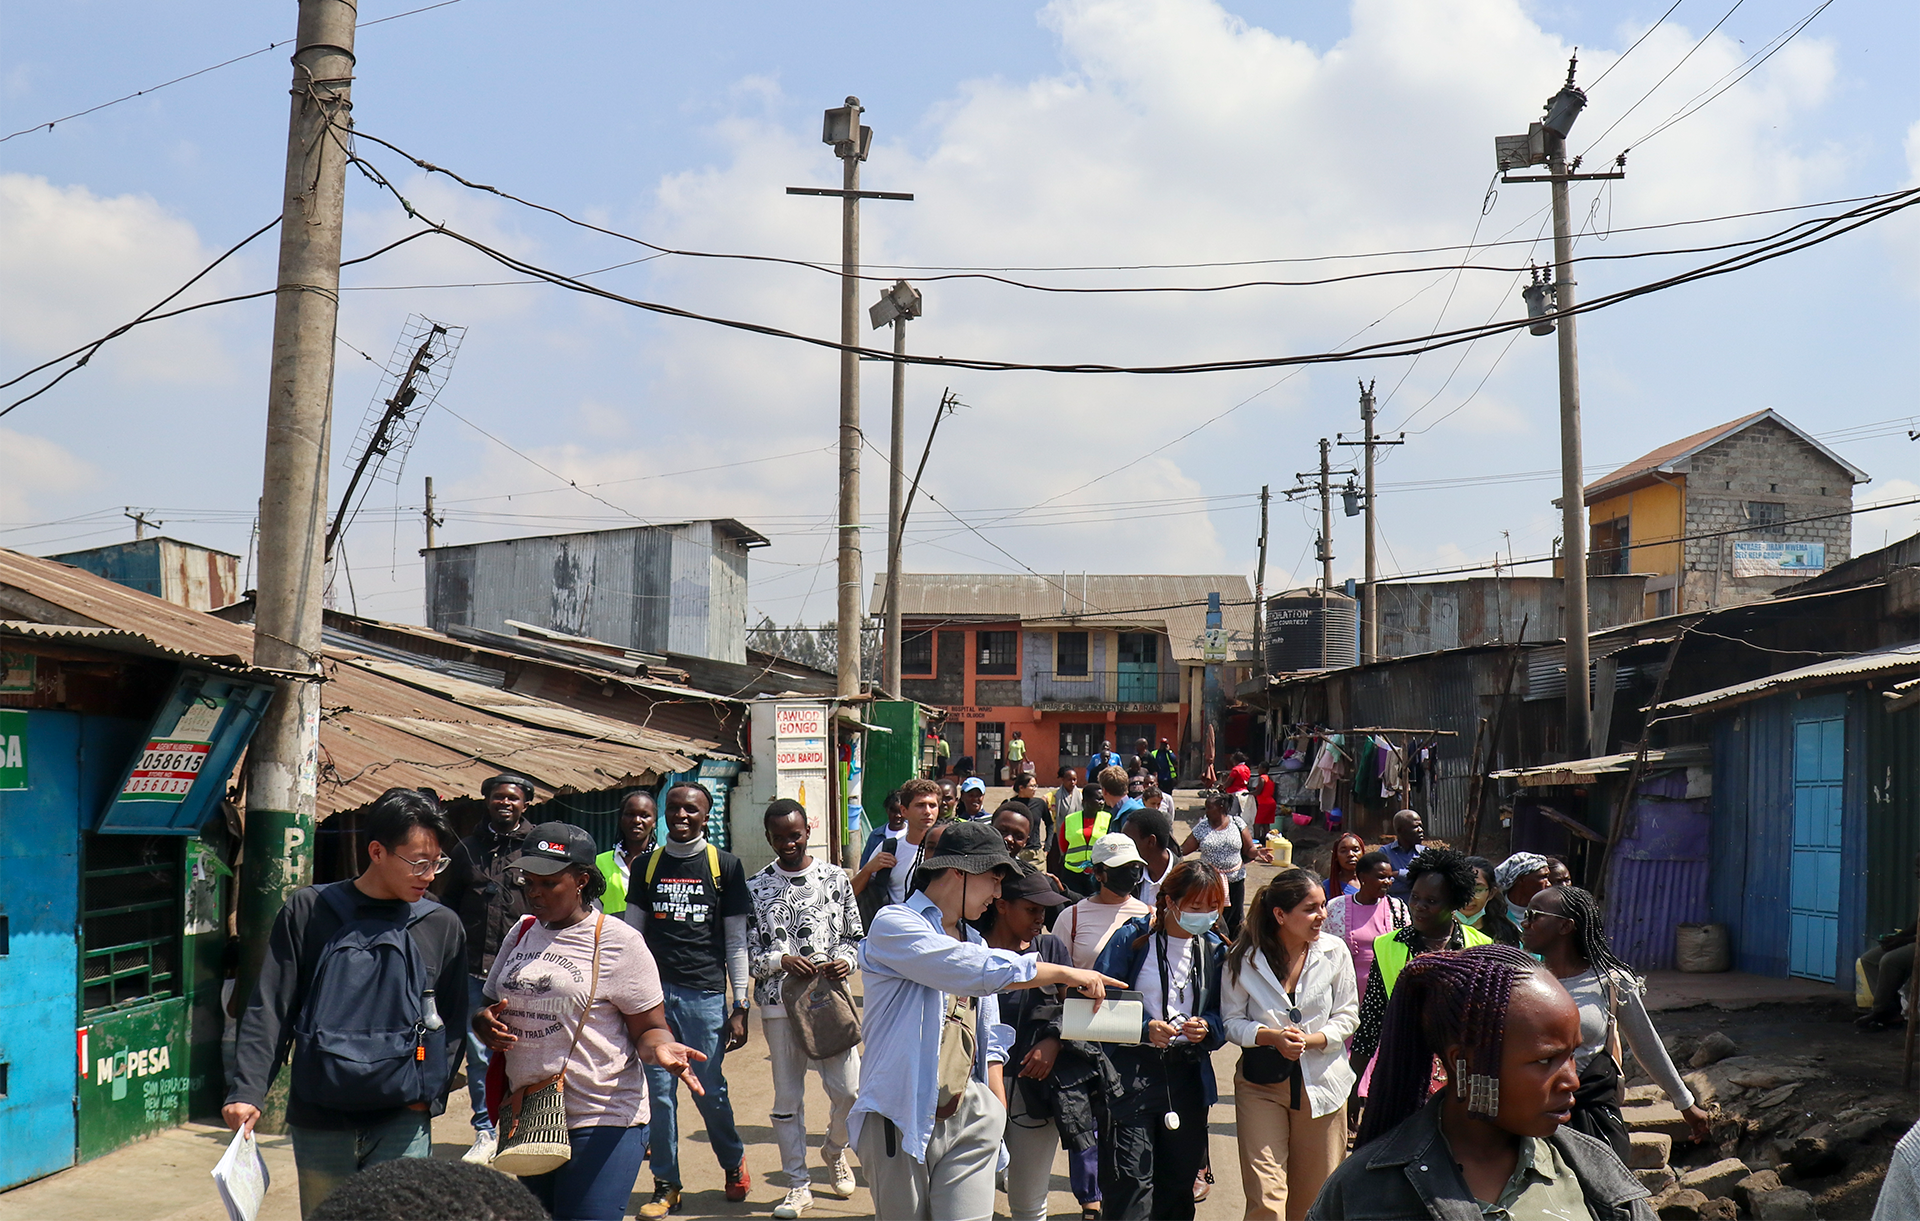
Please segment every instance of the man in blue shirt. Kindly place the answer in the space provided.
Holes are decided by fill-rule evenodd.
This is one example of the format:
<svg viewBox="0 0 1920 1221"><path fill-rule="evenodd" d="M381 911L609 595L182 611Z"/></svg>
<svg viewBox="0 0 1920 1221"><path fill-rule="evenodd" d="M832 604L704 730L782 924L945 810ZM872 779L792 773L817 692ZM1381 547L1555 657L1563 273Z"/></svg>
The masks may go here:
<svg viewBox="0 0 1920 1221"><path fill-rule="evenodd" d="M987 1218L993 1214L996 1160L1005 1129L1005 1088L1001 1073L1012 1033L999 1023L998 992L1065 984L1103 1000L1106 985L1121 986L1097 973L988 947L967 921L977 919L999 894L1001 878L1018 870L999 835L985 824L962 822L948 826L918 874L920 887L907 901L881 909L858 950L864 978L863 1069L849 1127L872 1193L875 1215L891 1219ZM942 1038L956 1006L964 1029L964 1009L973 1008L974 1067L964 1083L941 1078Z"/></svg>
<svg viewBox="0 0 1920 1221"><path fill-rule="evenodd" d="M1142 808L1142 802L1139 797L1129 795L1129 778L1123 769L1116 765L1105 769L1097 775L1096 779L1101 791L1104 803L1112 815L1108 832L1120 831L1124 829L1126 817L1131 811Z"/></svg>
<svg viewBox="0 0 1920 1221"><path fill-rule="evenodd" d="M1118 753L1113 751L1111 741L1103 740L1098 751L1091 755L1085 774L1096 781L1101 771L1108 767L1120 767L1123 763Z"/></svg>
<svg viewBox="0 0 1920 1221"><path fill-rule="evenodd" d="M1394 814L1391 825L1395 838L1380 849L1394 866L1396 877L1389 890L1390 895L1404 900L1410 892L1409 867L1423 849L1421 842L1424 835L1423 822L1420 813L1410 809L1404 809Z"/></svg>

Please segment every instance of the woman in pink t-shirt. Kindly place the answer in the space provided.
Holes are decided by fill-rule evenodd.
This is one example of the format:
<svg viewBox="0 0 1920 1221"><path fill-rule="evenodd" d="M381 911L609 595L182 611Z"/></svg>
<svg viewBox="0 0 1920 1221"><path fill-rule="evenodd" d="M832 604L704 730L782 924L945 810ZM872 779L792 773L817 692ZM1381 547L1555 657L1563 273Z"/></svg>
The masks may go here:
<svg viewBox="0 0 1920 1221"><path fill-rule="evenodd" d="M1327 904L1327 919L1322 931L1345 944L1352 958L1358 986L1363 994L1374 960L1374 938L1406 926L1411 919L1404 902L1387 894L1395 876L1391 861L1381 852L1367 852L1356 864L1358 888L1355 893L1333 897Z"/></svg>

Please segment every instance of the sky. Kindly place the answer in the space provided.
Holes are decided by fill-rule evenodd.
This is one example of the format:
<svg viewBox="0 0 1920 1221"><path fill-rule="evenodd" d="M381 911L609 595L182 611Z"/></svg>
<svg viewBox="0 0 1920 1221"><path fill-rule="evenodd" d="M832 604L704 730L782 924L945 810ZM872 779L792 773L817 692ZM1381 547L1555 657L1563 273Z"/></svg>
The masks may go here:
<svg viewBox="0 0 1920 1221"><path fill-rule="evenodd" d="M1603 4L1385 0L1311 4L1149 0L840 5L833 27L807 5L458 1L374 24L419 2L364 0L354 90L355 129L459 174L654 246L839 264L837 203L783 188L839 185L840 164L819 140L821 110L857 94L876 135L861 185L916 197L863 205L863 310L895 275L922 288L926 312L907 329L911 352L1029 364L1165 365L1315 354L1519 317L1527 264L1551 260L1546 187L1496 183L1492 139L1536 120L1575 51L1591 99L1569 142L1593 170L1626 150L1626 178L1574 188L1581 300L1644 285L1732 253L1650 253L1742 242L1920 183L1920 6L1836 0L1748 75L1723 89L1820 0L1653 0ZM907 452L917 457L944 391L963 404L940 425L902 565L917 572L1254 573L1261 487L1272 491L1268 590L1312 582L1318 510L1285 495L1317 462L1318 438L1358 434L1358 382L1374 384L1390 448L1377 471L1383 576L1547 554L1559 532L1556 343L1519 331L1408 357L1184 375L1073 374L913 366L907 374ZM389 460L348 529L332 602L382 619L422 620L423 477L434 477L444 544L716 516L741 519L773 540L751 554L751 619L818 624L833 615L838 359L824 348L656 314L534 282L451 240L430 235L344 272L333 427L333 497L397 339L414 314L465 329L455 365L402 462ZM295 6L205 0L182 10L74 0L12 9L0 59L0 136L145 89L140 97L0 141L0 377L12 377L129 321L275 216L281 203L290 44L169 86L149 87L292 37ZM1919 497L1920 208L1761 266L1638 297L1579 320L1586 476L1589 480L1668 440L1770 406L1870 473L1858 503ZM45 555L132 538L131 506L175 536L249 557L260 481L271 298L198 311L130 331L53 389L0 418L0 545ZM525 261L639 300L837 339L838 274L788 263L668 255L469 188L365 139L356 148L420 214ZM866 579L884 569L889 368L864 364ZM368 178L349 170L345 254L363 255L423 227ZM271 288L276 236L265 234L193 286L181 304ZM1856 553L1916 530L1920 505L1856 516ZM1335 508L1335 580L1360 573L1361 527Z"/></svg>

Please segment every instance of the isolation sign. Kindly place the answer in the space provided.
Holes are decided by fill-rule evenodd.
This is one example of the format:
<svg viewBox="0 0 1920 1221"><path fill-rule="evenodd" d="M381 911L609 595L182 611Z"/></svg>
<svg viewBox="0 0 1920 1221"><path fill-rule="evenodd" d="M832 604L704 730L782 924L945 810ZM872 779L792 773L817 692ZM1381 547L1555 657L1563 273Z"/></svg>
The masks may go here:
<svg viewBox="0 0 1920 1221"><path fill-rule="evenodd" d="M29 789L28 760L28 713L22 710L12 709L0 709L0 791L23 791Z"/></svg>
<svg viewBox="0 0 1920 1221"><path fill-rule="evenodd" d="M187 798L212 749L211 740L227 700L220 698L200 697L190 705L168 735L148 741L119 796L122 801L181 803Z"/></svg>

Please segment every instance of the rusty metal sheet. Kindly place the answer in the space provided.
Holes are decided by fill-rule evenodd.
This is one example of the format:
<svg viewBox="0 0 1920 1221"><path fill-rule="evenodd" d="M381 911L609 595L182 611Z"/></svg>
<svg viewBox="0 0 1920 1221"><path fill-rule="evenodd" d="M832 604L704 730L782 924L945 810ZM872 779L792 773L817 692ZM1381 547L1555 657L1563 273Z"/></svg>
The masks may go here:
<svg viewBox="0 0 1920 1221"><path fill-rule="evenodd" d="M639 749L612 742L582 740L527 726L501 724L481 725L374 716L367 717L473 759L483 759L496 770L520 770L558 792L583 792L641 783L672 773L691 770L697 762L687 757Z"/></svg>
<svg viewBox="0 0 1920 1221"><path fill-rule="evenodd" d="M76 567L0 548L0 586L11 586L70 615L66 626L103 626L142 636L159 648L233 667L249 666L253 656L253 635L250 626L231 623L119 585Z"/></svg>

